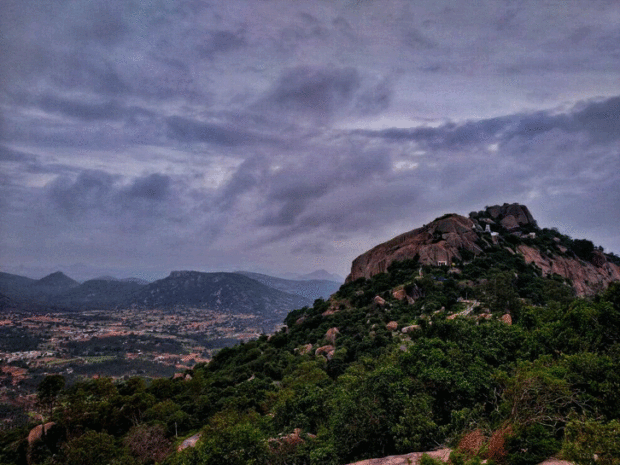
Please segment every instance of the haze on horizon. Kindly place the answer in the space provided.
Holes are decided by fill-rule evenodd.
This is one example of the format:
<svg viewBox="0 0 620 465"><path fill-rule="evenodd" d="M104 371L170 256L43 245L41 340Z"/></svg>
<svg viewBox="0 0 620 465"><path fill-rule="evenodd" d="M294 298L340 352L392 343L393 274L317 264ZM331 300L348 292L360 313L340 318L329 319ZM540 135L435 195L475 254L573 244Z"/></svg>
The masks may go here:
<svg viewBox="0 0 620 465"><path fill-rule="evenodd" d="M60 269L76 279L105 275L159 278L178 268L211 271L249 270L277 275L323 269L346 276L353 258L377 244L450 211L463 214L495 204L518 202L527 205L541 227L554 227L575 238L587 238L611 252L620 253L620 5L616 0L508 1L455 2L451 1L263 1L77 0L73 1L3 0L0 9L0 270L35 277Z"/></svg>

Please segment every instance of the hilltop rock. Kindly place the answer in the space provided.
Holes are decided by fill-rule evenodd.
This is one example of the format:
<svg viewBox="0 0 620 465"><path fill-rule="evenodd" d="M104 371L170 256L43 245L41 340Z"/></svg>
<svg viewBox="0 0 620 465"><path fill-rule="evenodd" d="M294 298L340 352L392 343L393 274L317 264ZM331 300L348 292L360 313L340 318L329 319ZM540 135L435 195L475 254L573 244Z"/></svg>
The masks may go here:
<svg viewBox="0 0 620 465"><path fill-rule="evenodd" d="M526 206L515 203L506 204L487 207L482 211L470 213L469 218L454 214L447 214L422 227L400 235L375 247L359 256L352 262L351 271L345 282L351 282L362 277L368 279L379 273L385 272L393 262L418 258L421 265L439 266L444 265L450 266L453 262L462 260L465 249L469 260L473 256L484 255L486 249L493 245L503 247L511 253L521 253L527 264L531 263L541 269L543 276L557 274L570 280L577 295L592 295L608 286L612 282L620 280L620 266L610 261L602 251L595 248L587 262L578 258L575 252L559 244L560 239L556 238L554 249L561 252L557 255L549 252L545 245L545 251L524 243L514 247L514 240L507 240L514 234L519 238L536 239L539 230L536 221ZM393 297L398 300L405 298L414 300L417 296L406 293L401 287L393 290ZM454 268L449 271L458 274L460 270Z"/></svg>
<svg viewBox="0 0 620 465"><path fill-rule="evenodd" d="M459 250L465 249L476 254L482 253L482 249L477 245L478 235L474 230L475 224L473 220L456 214L449 214L422 227L403 234L377 246L356 258L353 262L351 272L346 281L350 282L360 278L369 278L374 275L386 271L390 264L396 261L412 259L417 255L422 264L431 265L450 264L454 258L461 259Z"/></svg>
<svg viewBox="0 0 620 465"><path fill-rule="evenodd" d="M523 226L530 225L537 227L537 224L527 207L518 203L510 204L506 203L500 206L492 206L486 208L486 213L496 220L498 220L503 227L509 230Z"/></svg>

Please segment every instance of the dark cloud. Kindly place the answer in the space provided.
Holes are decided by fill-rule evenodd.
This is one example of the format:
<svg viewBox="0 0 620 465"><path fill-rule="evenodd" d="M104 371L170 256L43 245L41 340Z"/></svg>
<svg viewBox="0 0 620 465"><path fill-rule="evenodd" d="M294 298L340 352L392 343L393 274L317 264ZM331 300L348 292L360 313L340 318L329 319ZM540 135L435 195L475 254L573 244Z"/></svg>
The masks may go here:
<svg viewBox="0 0 620 465"><path fill-rule="evenodd" d="M355 105L358 112L363 115L376 115L388 109L393 94L391 85L387 81L383 81L375 86L361 93Z"/></svg>
<svg viewBox="0 0 620 465"><path fill-rule="evenodd" d="M87 121L108 119L113 120L121 118L125 112L123 108L115 101L108 101L104 103L86 103L82 101L74 101L60 98L49 95L47 95L38 100L38 106L43 109L50 112L60 113Z"/></svg>
<svg viewBox="0 0 620 465"><path fill-rule="evenodd" d="M55 205L60 212L69 218L74 218L85 214L90 213L94 210L101 212L109 209L112 195L116 178L110 174L100 171L87 171L80 174L75 181L65 177L58 178L48 187L48 195L53 205Z"/></svg>
<svg viewBox="0 0 620 465"><path fill-rule="evenodd" d="M544 111L465 122L460 124L450 123L435 128L427 127L411 129L388 129L377 131L355 131L356 134L372 137L378 137L391 141L415 141L431 149L454 148L490 143L502 143L515 138L519 138L529 140L553 131L559 131L569 134L582 133L587 134L593 143L606 143L620 138L620 96L600 101L593 101L582 103L563 113Z"/></svg>
<svg viewBox="0 0 620 465"><path fill-rule="evenodd" d="M70 220L78 220L95 217L104 218L113 221L126 221L126 217L157 215L162 214L166 203L172 200L171 179L167 176L159 174L153 174L133 179L129 185L124 187L121 176L114 176L101 171L89 170L80 173L75 180L66 177L59 177L46 188L48 198L57 211ZM154 217L150 220L158 220Z"/></svg>
<svg viewBox="0 0 620 465"><path fill-rule="evenodd" d="M28 162L35 162L37 158L33 155L19 151L13 150L0 144L0 162L19 162L23 163Z"/></svg>
<svg viewBox="0 0 620 465"><path fill-rule="evenodd" d="M259 142L268 142L269 138L234 127L228 127L218 124L206 123L177 116L173 116L166 119L166 123L168 130L168 136L172 139L178 140L184 142L204 142L221 146L235 146L246 145Z"/></svg>
<svg viewBox="0 0 620 465"><path fill-rule="evenodd" d="M197 48L199 53L202 57L212 59L217 54L222 53L226 53L240 49L247 45L247 42L243 30L236 32L221 30L219 31L215 31L210 33L203 43L198 44Z"/></svg>
<svg viewBox="0 0 620 465"><path fill-rule="evenodd" d="M151 201L160 202L167 200L170 195L171 178L167 176L159 174L153 174L145 177L136 179L132 185L125 191L127 196L130 198L146 199Z"/></svg>
<svg viewBox="0 0 620 465"><path fill-rule="evenodd" d="M285 72L265 100L267 105L277 111L283 111L303 115L307 115L321 121L329 119L332 114L340 109L349 105L353 99L355 94L360 87L360 76L354 68L320 68L303 66L291 69Z"/></svg>
<svg viewBox="0 0 620 465"><path fill-rule="evenodd" d="M123 19L122 14L123 5L121 3L107 2L100 4L91 2L86 12L91 21L88 23L79 23L75 25L74 32L76 40L81 41L92 41L106 45L110 45L118 42L123 39L124 34L128 32L128 28Z"/></svg>

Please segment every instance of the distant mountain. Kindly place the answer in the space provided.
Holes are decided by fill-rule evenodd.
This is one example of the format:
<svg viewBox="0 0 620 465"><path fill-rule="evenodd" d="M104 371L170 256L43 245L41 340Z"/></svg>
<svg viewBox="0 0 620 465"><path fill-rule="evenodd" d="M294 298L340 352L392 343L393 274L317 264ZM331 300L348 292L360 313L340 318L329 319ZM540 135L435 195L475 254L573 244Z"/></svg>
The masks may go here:
<svg viewBox="0 0 620 465"><path fill-rule="evenodd" d="M105 276L101 276L94 278L93 279L93 280L102 281L119 281L119 279L115 277L108 275L103 275Z"/></svg>
<svg viewBox="0 0 620 465"><path fill-rule="evenodd" d="M61 272L55 272L41 279L37 280L21 276L4 273L0 273L0 291L9 297L18 301L32 301L43 302L47 301L49 297L69 290L80 285L78 282L70 278Z"/></svg>
<svg viewBox="0 0 620 465"><path fill-rule="evenodd" d="M173 271L168 277L154 282L145 286L127 300L125 305L134 305L145 308L171 308L178 307L210 309L233 313L258 315L264 318L270 325L274 322L281 322L288 311L311 304L311 300L297 295L289 294L265 285L255 280L237 273L205 273L194 271Z"/></svg>
<svg viewBox="0 0 620 465"><path fill-rule="evenodd" d="M130 283L135 283L143 285L149 284L149 281L144 280L144 279L132 277L126 278L120 278L120 279L112 276L107 275L94 278L90 281L110 281Z"/></svg>
<svg viewBox="0 0 620 465"><path fill-rule="evenodd" d="M24 289L29 289L36 281L34 279L2 272L0 272L0 292L12 298L21 296L24 297L28 294Z"/></svg>
<svg viewBox="0 0 620 465"><path fill-rule="evenodd" d="M79 285L79 283L71 278L67 276L62 272L58 271L42 278L34 283L34 286L40 288L46 288L60 290L68 289Z"/></svg>
<svg viewBox="0 0 620 465"><path fill-rule="evenodd" d="M5 295L1 293L0 294L0 311L4 310L8 308L12 308L16 306L16 304L12 299Z"/></svg>
<svg viewBox="0 0 620 465"><path fill-rule="evenodd" d="M315 280L292 280L279 278L257 273L242 271L236 273L238 273L256 280L261 283L278 290L292 294L295 294L306 298L313 302L318 298L327 299L340 288L341 283L335 281L314 279Z"/></svg>
<svg viewBox="0 0 620 465"><path fill-rule="evenodd" d="M87 281L76 287L55 296L53 300L56 304L72 308L110 308L119 306L124 303L146 285L133 282L126 282L118 280L110 280L96 279Z"/></svg>
<svg viewBox="0 0 620 465"><path fill-rule="evenodd" d="M123 278L119 280L119 281L123 282L141 284L142 285L146 285L150 283L151 282L140 278L130 277L128 278Z"/></svg>
<svg viewBox="0 0 620 465"><path fill-rule="evenodd" d="M299 276L298 280L317 280L332 281L341 284L344 282L344 278L335 274L330 273L323 269Z"/></svg>

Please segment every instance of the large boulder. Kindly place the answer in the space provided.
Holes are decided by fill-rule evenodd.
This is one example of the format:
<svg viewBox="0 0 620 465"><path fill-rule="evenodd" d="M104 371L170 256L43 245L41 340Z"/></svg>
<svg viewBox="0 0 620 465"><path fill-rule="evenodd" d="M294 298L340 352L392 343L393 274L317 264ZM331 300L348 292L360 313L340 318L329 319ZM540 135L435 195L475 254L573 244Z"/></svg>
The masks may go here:
<svg viewBox="0 0 620 465"><path fill-rule="evenodd" d="M475 224L471 219L455 214L449 214L422 227L403 234L377 246L356 258L352 264L351 272L347 279L347 283L360 278L369 278L376 274L386 271L392 262L415 258L418 255L420 263L434 266L444 264L448 265L455 259L462 259L459 250L465 249L476 254L483 252L477 244L478 236L474 229Z"/></svg>

